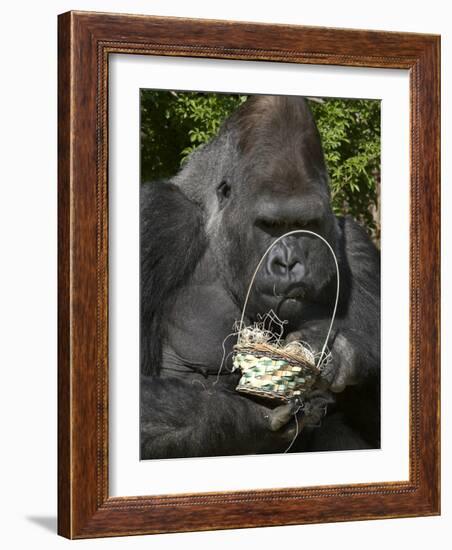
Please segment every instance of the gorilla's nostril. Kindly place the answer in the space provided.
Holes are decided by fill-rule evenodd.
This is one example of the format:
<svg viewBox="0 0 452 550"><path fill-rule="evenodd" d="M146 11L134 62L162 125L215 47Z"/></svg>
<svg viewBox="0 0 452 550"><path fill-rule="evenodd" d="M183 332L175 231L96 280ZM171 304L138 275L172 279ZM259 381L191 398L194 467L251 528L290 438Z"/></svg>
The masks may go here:
<svg viewBox="0 0 452 550"><path fill-rule="evenodd" d="M290 276L299 280L303 279L305 275L305 265L299 261L295 261L297 262L293 262L289 267Z"/></svg>
<svg viewBox="0 0 452 550"><path fill-rule="evenodd" d="M282 259L276 258L271 262L271 271L275 274L283 275L287 273L288 271L288 266Z"/></svg>

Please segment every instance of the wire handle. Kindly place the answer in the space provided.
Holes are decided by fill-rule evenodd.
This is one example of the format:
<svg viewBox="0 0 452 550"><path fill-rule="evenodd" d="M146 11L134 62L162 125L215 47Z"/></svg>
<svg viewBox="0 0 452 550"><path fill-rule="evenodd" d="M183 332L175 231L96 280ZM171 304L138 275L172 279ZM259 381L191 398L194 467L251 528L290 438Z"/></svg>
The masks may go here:
<svg viewBox="0 0 452 550"><path fill-rule="evenodd" d="M277 238L267 249L260 260L253 274L245 299L242 311L239 328L238 343L240 343L245 313L252 287L258 272L265 258L274 246L283 239L291 235L298 234L308 234L316 237L322 240L328 247L333 257L335 263L337 278L336 298L330 324L325 341L320 354L316 367L319 368L325 354L325 350L329 339L336 314L339 299L340 279L338 261L333 249L326 239L320 235L312 231L299 229L291 231Z"/></svg>

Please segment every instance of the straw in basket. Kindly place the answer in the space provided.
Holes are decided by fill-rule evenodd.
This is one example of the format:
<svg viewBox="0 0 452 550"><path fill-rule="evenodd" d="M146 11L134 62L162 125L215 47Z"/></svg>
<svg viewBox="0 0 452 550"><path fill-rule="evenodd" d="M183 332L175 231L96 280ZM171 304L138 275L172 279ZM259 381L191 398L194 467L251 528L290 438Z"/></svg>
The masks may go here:
<svg viewBox="0 0 452 550"><path fill-rule="evenodd" d="M276 239L269 247L260 260L253 274L246 296L239 325L238 339L233 352L233 370L240 369L242 375L236 388L238 392L279 401L288 401L294 398L300 398L312 388L323 367L331 358L326 348L335 318L338 302L340 285L338 264L336 256L331 246L320 234L307 230L293 230ZM265 322L258 323L245 327L244 320L246 308L255 278L263 262L270 251L278 242L293 234L307 234L320 239L326 244L332 255L336 266L337 284L335 303L329 327L324 344L320 353L315 355L308 345L298 342L285 343L281 336L275 335L265 327ZM274 320L275 316L269 315L270 319Z"/></svg>

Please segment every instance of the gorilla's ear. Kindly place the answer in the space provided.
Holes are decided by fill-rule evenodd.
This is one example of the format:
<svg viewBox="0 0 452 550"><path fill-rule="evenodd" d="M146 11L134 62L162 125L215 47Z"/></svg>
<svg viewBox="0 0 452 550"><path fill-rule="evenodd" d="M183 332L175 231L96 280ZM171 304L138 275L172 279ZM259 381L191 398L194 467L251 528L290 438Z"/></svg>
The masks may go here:
<svg viewBox="0 0 452 550"><path fill-rule="evenodd" d="M231 186L227 179L223 178L216 190L217 198L220 210L224 207L231 194Z"/></svg>
<svg viewBox="0 0 452 550"><path fill-rule="evenodd" d="M206 247L206 238L204 229L203 214L200 208L183 194L179 188L167 181L142 184L140 196L140 267L141 271L140 288L140 358L142 374L158 374L162 357L162 340L165 336L162 332L162 318L170 305L175 293L187 280L193 272Z"/></svg>

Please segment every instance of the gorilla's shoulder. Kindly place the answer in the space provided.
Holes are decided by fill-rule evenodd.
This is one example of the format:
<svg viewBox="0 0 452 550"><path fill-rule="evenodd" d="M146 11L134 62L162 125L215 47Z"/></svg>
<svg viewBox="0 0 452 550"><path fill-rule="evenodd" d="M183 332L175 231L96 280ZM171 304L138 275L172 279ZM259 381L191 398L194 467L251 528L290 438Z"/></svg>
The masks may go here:
<svg viewBox="0 0 452 550"><path fill-rule="evenodd" d="M207 240L205 235L203 213L200 207L187 198L175 184L164 181L141 184L140 203L141 309L141 323L149 329L142 333L142 341L141 350L143 371L148 373L152 370L157 370L161 360L161 342L162 318L168 305L168 301L175 292L185 284L205 251Z"/></svg>
<svg viewBox="0 0 452 550"><path fill-rule="evenodd" d="M379 256L379 252L364 226L349 214L343 217L338 217L339 225L345 242L349 245L360 249L364 248L373 253Z"/></svg>
<svg viewBox="0 0 452 550"><path fill-rule="evenodd" d="M179 187L169 181L163 180L143 183L140 190L140 203L142 219L147 222L151 222L155 215L162 219L174 218L178 219L182 222L187 221L195 222L197 225L202 224L203 218L203 213L200 207L188 198Z"/></svg>
<svg viewBox="0 0 452 550"><path fill-rule="evenodd" d="M380 264L380 252L370 237L366 229L350 215L338 219L343 241L343 246L348 262L354 272L374 272L375 269L379 274Z"/></svg>
<svg viewBox="0 0 452 550"><path fill-rule="evenodd" d="M159 249L167 255L173 256L180 253L186 258L188 253L189 257L198 256L205 246L204 225L204 215L200 207L192 201L175 185L167 181L157 181L142 184L140 195L142 249L145 254L151 247L154 252Z"/></svg>

